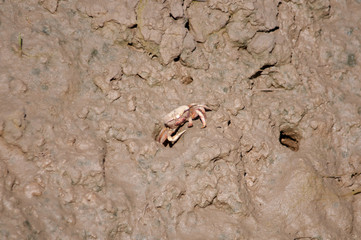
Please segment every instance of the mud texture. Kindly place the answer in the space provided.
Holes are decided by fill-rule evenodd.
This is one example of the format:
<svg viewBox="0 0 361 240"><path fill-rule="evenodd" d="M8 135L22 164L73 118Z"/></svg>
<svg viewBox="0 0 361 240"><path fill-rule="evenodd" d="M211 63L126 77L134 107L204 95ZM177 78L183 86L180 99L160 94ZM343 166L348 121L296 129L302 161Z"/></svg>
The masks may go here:
<svg viewBox="0 0 361 240"><path fill-rule="evenodd" d="M0 5L0 239L252 239L361 239L361 163L361 24L360 20L361 0L272 0L268 1L216 0L199 1L183 0L114 0L104 1L86 0L70 1L48 0L1 0ZM202 129L199 119L188 130L174 145L163 146L154 140L162 125L161 118L178 106L191 103L207 104L212 110L207 112L207 127Z"/></svg>

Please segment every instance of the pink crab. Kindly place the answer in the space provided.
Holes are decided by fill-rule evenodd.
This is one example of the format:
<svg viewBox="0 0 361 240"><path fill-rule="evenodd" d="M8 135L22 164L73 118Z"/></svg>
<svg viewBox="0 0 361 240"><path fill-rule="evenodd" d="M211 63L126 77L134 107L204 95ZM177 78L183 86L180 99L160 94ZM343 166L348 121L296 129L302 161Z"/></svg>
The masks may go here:
<svg viewBox="0 0 361 240"><path fill-rule="evenodd" d="M183 105L177 108L169 113L165 116L164 115L163 121L165 126L160 132L156 140L163 144L167 140L172 143L177 141L180 137L180 136L184 134L186 130L184 130L172 136L174 132L188 121L188 128L193 126L192 120L199 117L203 125L202 128L206 128L206 118L205 111L211 109L205 105L193 103L189 105Z"/></svg>

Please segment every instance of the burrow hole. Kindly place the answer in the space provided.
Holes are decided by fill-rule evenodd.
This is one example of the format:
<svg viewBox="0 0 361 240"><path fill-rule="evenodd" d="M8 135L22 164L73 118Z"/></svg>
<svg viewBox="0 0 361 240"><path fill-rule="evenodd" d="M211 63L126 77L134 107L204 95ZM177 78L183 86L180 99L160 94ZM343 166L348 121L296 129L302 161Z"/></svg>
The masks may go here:
<svg viewBox="0 0 361 240"><path fill-rule="evenodd" d="M302 137L296 129L289 127L282 129L280 132L279 142L284 146L285 146L291 150L294 151L298 151L300 146L300 141Z"/></svg>

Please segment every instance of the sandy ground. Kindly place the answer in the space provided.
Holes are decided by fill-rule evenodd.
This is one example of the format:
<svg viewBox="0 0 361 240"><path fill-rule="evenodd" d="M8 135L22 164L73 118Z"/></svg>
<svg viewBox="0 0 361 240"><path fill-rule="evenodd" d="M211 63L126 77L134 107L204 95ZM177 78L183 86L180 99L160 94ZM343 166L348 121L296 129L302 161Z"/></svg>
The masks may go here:
<svg viewBox="0 0 361 240"><path fill-rule="evenodd" d="M1 0L0 5L0 239L218 239L294 239L301 240L361 239L361 163L361 39L361 0L304 0L272 1L212 0L202 1L180 0L111 0L107 1L85 0L72 1L46 0ZM193 128L181 127L187 132L174 144L160 144L154 140L163 126L162 117L179 106L192 103L206 104L212 110L207 112L207 128L202 128L201 120L195 119Z"/></svg>

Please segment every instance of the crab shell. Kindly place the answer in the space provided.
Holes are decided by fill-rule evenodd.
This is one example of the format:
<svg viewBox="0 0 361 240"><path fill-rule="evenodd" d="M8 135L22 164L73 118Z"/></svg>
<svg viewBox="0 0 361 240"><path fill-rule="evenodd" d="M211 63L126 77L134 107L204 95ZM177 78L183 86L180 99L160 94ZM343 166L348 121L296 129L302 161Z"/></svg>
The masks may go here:
<svg viewBox="0 0 361 240"><path fill-rule="evenodd" d="M189 113L190 107L186 105L183 105L175 109L166 115L164 116L163 121L166 127L168 127L172 129L176 128L183 124L185 121L186 123L188 116L189 118Z"/></svg>

